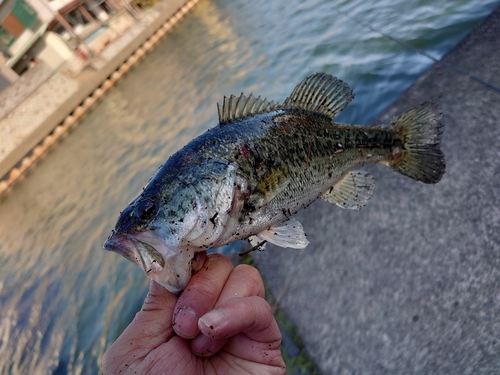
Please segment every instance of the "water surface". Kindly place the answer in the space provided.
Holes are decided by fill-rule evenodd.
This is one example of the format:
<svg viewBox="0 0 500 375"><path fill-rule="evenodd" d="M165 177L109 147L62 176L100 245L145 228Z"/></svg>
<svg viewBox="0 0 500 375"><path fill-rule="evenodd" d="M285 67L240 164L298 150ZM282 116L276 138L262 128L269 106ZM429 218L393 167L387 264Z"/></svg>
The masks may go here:
<svg viewBox="0 0 500 375"><path fill-rule="evenodd" d="M323 71L340 77L354 88L357 98L339 117L339 121L367 124L431 65L432 61L354 22L346 13L439 58L458 42L473 26L499 5L499 1L454 1L440 2L403 0L370 2L358 0L342 1L286 1L202 0L139 65L126 75L68 137L0 205L0 374L92 374L98 372L99 358L139 310L149 283L140 269L115 254L104 251L101 246L113 227L119 211L135 196L153 173L173 152L217 122L216 104L225 95L253 92L281 102L302 78L314 72Z"/></svg>

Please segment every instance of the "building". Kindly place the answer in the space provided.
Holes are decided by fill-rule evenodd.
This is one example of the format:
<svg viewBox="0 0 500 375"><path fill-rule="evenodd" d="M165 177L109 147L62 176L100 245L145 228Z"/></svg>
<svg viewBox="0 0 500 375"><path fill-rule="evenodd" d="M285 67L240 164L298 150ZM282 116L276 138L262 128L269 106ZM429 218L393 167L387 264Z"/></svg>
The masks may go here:
<svg viewBox="0 0 500 375"><path fill-rule="evenodd" d="M134 23L138 12L125 0L3 0L0 5L0 90L15 82L18 77L41 60L53 70L63 69L71 73L78 73L87 63L89 59L97 55L110 43L117 38Z"/></svg>

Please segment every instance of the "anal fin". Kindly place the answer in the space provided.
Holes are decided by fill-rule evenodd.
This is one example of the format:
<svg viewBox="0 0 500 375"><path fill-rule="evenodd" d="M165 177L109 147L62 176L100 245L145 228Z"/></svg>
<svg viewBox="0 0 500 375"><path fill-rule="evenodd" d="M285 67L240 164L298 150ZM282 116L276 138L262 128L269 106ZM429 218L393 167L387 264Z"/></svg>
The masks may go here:
<svg viewBox="0 0 500 375"><path fill-rule="evenodd" d="M276 226L271 227L257 234L255 237L281 247L302 249L306 247L309 243L304 232L302 225L294 218L292 218L287 221Z"/></svg>
<svg viewBox="0 0 500 375"><path fill-rule="evenodd" d="M347 209L359 209L366 204L373 194L375 183L373 176L364 171L350 171L338 182L324 193L321 198L342 208Z"/></svg>

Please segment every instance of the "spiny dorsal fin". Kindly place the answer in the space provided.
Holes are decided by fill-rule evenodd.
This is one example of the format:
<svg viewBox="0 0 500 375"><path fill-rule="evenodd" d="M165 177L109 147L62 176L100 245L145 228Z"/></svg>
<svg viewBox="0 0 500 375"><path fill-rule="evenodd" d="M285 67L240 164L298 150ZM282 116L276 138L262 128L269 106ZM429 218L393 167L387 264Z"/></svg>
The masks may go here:
<svg viewBox="0 0 500 375"><path fill-rule="evenodd" d="M289 98L287 98L281 107L307 110L322 114L332 119L338 115L351 101L354 97L353 91L347 84L335 77L324 73L316 73L304 79L293 91Z"/></svg>
<svg viewBox="0 0 500 375"><path fill-rule="evenodd" d="M248 98L242 93L239 97L232 95L228 97L224 96L222 107L219 103L217 104L219 117L219 123L222 124L249 117L253 115L271 112L281 106L278 103L270 102L266 99L261 99L260 96L256 98L251 94Z"/></svg>

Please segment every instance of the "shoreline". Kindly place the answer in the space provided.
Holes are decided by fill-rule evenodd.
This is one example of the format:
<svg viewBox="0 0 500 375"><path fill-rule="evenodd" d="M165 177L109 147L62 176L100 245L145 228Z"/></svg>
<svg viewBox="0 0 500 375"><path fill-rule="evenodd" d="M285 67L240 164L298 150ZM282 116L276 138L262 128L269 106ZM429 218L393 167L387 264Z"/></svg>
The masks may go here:
<svg viewBox="0 0 500 375"><path fill-rule="evenodd" d="M28 172L44 159L51 149L71 131L85 115L106 93L117 81L142 59L199 0L176 0L172 1L162 1L144 12L140 20L91 62L98 69L88 66L74 77L69 77L59 70L50 75L21 101L9 108L0 120L0 126L17 126L24 113L31 111L38 117L39 123L20 136L11 131L9 139L3 138L3 142L12 142L16 145L0 156L0 198L8 194L15 184L22 181ZM38 116L37 106L43 105L44 93L56 87L61 81L65 87L62 101L56 108ZM102 61L107 57L107 61Z"/></svg>

